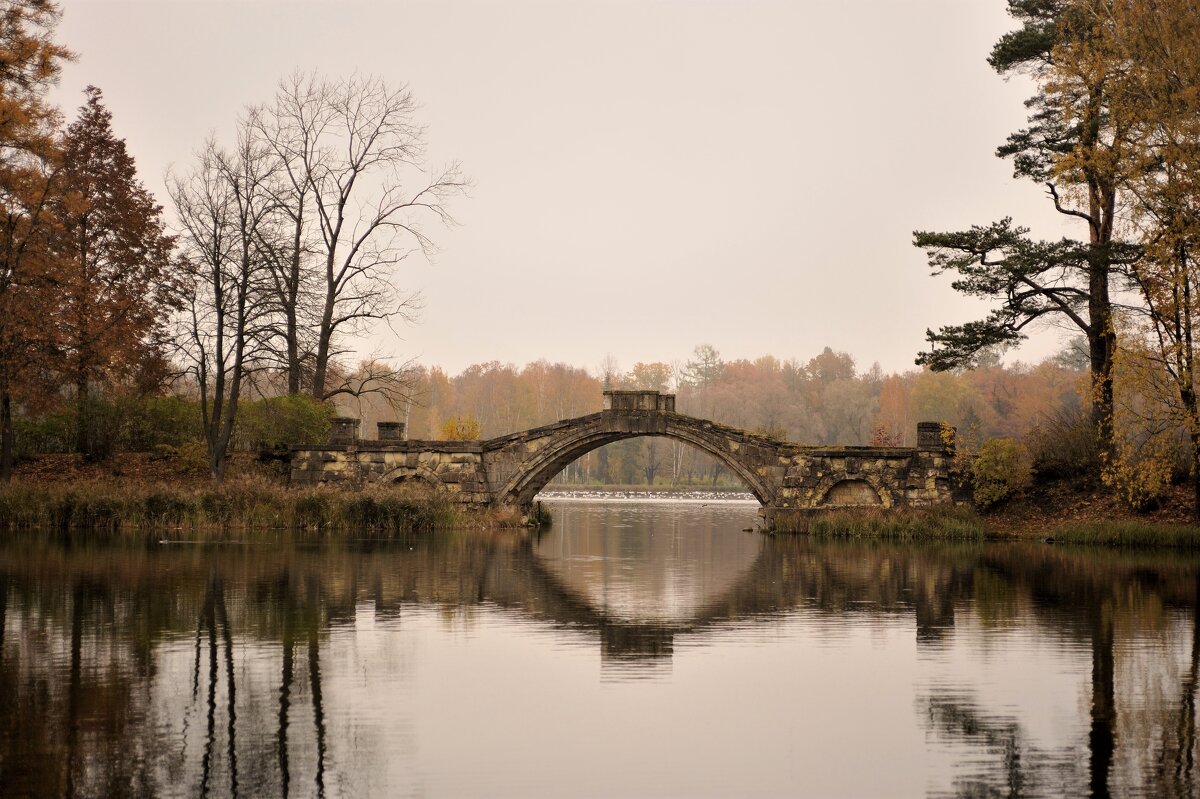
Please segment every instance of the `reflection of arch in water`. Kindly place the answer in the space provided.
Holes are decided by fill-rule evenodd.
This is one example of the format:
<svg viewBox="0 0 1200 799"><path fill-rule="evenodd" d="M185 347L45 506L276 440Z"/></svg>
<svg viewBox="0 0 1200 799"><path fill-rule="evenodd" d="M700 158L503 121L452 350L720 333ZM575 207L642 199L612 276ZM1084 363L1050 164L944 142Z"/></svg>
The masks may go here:
<svg viewBox="0 0 1200 799"><path fill-rule="evenodd" d="M618 441L644 436L657 436L683 442L703 451L717 459L733 472L762 505L771 506L776 502L775 491L755 466L764 458L757 452L754 457L744 457L743 449L757 449L754 443L731 441L727 431L711 423L672 413L657 414L644 429L623 429L622 425L605 424L604 414L596 414L594 422L552 439L522 462L497 493L500 501L527 508L539 492L571 463L593 450Z"/></svg>
<svg viewBox="0 0 1200 799"><path fill-rule="evenodd" d="M857 612L896 615L915 614L917 641L924 644L936 643L955 623L953 603L969 596L978 552L972 545L962 545L965 563L936 569L934 582L917 578L923 571L907 566L909 560L930 564L928 559L904 549L862 545L861 556L850 557L855 569L830 568L830 556L860 547L843 543L824 544L805 538L781 537L766 538L758 555L733 586L697 610L690 618L676 622L652 622L613 618L595 606L550 569L537 554L531 538L516 545L509 554L513 562L500 572L508 578L491 582L487 597L501 606L516 607L534 617L568 629L598 633L603 657L625 660L658 659L672 656L674 639L678 634L692 635L733 622L776 620L781 613L804 605L816 612L838 613ZM936 554L945 556L945 546Z"/></svg>

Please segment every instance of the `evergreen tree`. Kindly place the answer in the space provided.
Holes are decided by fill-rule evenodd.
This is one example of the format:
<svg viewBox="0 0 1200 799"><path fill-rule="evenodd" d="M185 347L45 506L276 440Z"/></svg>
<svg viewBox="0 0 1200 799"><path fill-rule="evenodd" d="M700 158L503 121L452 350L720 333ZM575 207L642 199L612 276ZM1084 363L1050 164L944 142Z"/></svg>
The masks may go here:
<svg viewBox="0 0 1200 799"><path fill-rule="evenodd" d="M77 398L77 449L88 452L91 436L90 387L110 377L116 369L130 375L155 351L151 337L161 322L174 293L171 266L172 239L166 235L159 206L138 180L135 164L124 143L113 135L110 112L103 106L101 90L90 86L78 118L68 129L63 142L64 162L57 212L61 225L56 241L64 308L56 318L66 361L65 370Z"/></svg>
<svg viewBox="0 0 1200 799"><path fill-rule="evenodd" d="M1114 274L1137 259L1137 249L1114 238L1119 177L1125 159L1123 126L1110 110L1108 62L1093 49L1095 19L1072 0L1009 0L1009 13L1022 24L996 42L988 62L1002 75L1026 71L1038 81L1038 93L1028 101L1029 126L1012 134L996 155L1013 160L1014 175L1044 184L1057 212L1086 224L1087 238L1044 241L1032 239L1027 228L1013 225L1011 218L965 231L944 233L915 231L913 244L926 250L934 274L956 274L954 288L962 293L1000 302L985 319L926 331L931 347L916 360L938 371L970 365L982 350L1023 340L1027 325L1052 317L1073 324L1087 338L1092 382L1092 416L1103 450L1109 450L1112 442L1113 362L1116 345L1109 286Z"/></svg>

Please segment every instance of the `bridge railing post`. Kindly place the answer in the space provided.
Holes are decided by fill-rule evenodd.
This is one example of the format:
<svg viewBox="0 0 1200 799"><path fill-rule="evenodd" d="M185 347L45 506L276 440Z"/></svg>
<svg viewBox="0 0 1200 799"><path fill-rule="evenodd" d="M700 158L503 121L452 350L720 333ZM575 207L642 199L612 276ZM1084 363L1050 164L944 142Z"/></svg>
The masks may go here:
<svg viewBox="0 0 1200 799"><path fill-rule="evenodd" d="M405 425L403 422L388 421L381 421L377 423L377 440L381 442L395 443L400 442L404 439Z"/></svg>
<svg viewBox="0 0 1200 799"><path fill-rule="evenodd" d="M329 434L329 444L354 444L359 438L360 419L352 417L335 417L331 419Z"/></svg>
<svg viewBox="0 0 1200 799"><path fill-rule="evenodd" d="M953 455L955 449L956 428L942 422L924 421L917 424L917 449L922 451L943 452Z"/></svg>

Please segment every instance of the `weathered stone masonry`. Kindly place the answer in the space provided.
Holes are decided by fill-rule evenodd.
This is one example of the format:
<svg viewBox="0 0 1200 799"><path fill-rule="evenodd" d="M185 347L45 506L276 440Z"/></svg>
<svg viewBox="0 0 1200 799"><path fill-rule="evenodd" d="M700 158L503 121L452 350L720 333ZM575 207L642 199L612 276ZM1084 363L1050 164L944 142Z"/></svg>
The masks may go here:
<svg viewBox="0 0 1200 799"><path fill-rule="evenodd" d="M746 485L763 506L761 514L769 527L781 530L804 530L812 513L839 507L879 506L883 508L940 504L954 501L949 471L954 457L952 432L946 435L938 422L918 425L918 447L805 447L674 412L674 396L652 392L611 392L605 392L604 411L481 442L401 440L402 432L393 422L380 429L380 440L366 441L357 438L357 420L338 419L329 444L293 447L291 477L294 484L350 481L356 483L418 481L451 493L456 500L478 506L510 505L527 511L539 491L572 461L592 450L618 440L647 435L668 437L696 446L724 462Z"/></svg>

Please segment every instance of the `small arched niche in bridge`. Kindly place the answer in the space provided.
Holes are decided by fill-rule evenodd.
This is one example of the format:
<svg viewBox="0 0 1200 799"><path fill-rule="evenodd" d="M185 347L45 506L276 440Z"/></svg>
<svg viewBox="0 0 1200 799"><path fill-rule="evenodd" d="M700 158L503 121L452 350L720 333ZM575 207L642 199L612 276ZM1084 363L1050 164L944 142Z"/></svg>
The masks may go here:
<svg viewBox="0 0 1200 799"><path fill-rule="evenodd" d="M380 482L400 486L417 486L439 490L444 488L444 483L433 471L424 467L410 467L400 466L384 474Z"/></svg>
<svg viewBox="0 0 1200 799"><path fill-rule="evenodd" d="M830 487L818 504L822 507L849 507L880 506L884 503L878 491L868 480L853 478L841 480Z"/></svg>

